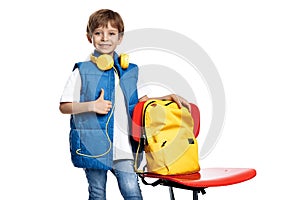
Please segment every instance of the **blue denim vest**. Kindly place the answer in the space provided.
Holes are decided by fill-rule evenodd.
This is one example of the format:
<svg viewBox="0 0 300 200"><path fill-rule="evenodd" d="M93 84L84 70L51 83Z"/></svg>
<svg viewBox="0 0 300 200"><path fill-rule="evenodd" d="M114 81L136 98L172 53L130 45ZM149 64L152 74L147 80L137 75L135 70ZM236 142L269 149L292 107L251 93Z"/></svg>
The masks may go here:
<svg viewBox="0 0 300 200"><path fill-rule="evenodd" d="M70 126L71 124L70 139L70 148L73 165L80 168L107 169L105 170L111 169L113 161L113 145L112 147L114 128L114 119L113 108L108 114L97 114L93 112L89 112L71 115ZM100 95L101 89L104 88L104 100L110 100L114 106L115 98L115 78L118 78L115 73L113 68L106 71L99 70L96 65L90 61L76 63L74 69L78 67L81 78L81 83L80 102L84 102L96 100ZM135 106L138 101L137 91L138 69L137 65L130 63L128 69L122 69L118 60L118 55L114 52L114 66L117 71L120 78L119 83L123 93L127 110L129 127L131 127L131 117ZM101 54L95 51L93 55L97 57Z"/></svg>

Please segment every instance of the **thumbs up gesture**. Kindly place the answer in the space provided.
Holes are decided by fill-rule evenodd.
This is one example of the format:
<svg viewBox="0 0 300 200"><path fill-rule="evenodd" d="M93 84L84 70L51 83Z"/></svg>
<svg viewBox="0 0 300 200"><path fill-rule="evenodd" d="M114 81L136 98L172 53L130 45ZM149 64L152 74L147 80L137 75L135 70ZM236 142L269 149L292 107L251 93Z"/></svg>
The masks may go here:
<svg viewBox="0 0 300 200"><path fill-rule="evenodd" d="M106 114L111 110L112 106L112 102L108 100L105 100L104 97L104 91L102 88L101 91L99 98L94 101L93 103L94 105L93 104L94 110L93 108L94 112L95 112L99 114Z"/></svg>

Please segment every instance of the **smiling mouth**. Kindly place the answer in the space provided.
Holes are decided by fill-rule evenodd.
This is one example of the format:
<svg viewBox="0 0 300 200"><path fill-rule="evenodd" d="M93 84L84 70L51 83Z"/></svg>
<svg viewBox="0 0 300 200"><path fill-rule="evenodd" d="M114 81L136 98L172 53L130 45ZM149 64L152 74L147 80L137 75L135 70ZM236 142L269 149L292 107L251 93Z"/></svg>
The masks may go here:
<svg viewBox="0 0 300 200"><path fill-rule="evenodd" d="M102 47L106 48L112 46L109 44L99 44L100 47Z"/></svg>

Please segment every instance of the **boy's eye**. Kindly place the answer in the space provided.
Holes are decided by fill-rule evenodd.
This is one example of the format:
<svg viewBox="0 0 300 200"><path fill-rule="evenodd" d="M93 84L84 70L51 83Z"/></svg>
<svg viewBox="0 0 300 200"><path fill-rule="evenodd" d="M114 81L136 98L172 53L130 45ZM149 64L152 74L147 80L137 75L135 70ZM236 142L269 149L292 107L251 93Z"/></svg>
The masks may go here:
<svg viewBox="0 0 300 200"><path fill-rule="evenodd" d="M101 35L103 33L101 32L96 32L93 34L97 35Z"/></svg>
<svg viewBox="0 0 300 200"><path fill-rule="evenodd" d="M104 36L105 34L105 33L104 32L100 31L97 31L93 33L95 34L93 35L98 36ZM119 34L116 32L109 32L107 33L106 34L107 34L110 36L115 36Z"/></svg>

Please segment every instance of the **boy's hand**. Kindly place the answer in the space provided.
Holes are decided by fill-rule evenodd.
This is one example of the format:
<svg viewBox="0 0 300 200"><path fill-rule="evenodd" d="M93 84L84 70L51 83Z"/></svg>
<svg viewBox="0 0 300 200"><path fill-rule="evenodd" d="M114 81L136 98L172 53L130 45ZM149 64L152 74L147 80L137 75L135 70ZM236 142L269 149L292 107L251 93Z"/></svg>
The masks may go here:
<svg viewBox="0 0 300 200"><path fill-rule="evenodd" d="M93 108L92 110L97 113L100 114L107 114L110 110L112 107L112 102L108 100L104 100L104 91L102 88L101 91L99 98L97 100L93 101Z"/></svg>
<svg viewBox="0 0 300 200"><path fill-rule="evenodd" d="M191 111L191 107L188 101L182 97L178 95L174 94L171 94L170 96L171 100L175 102L179 107L180 108L183 106L187 108L189 111L190 113Z"/></svg>
<svg viewBox="0 0 300 200"><path fill-rule="evenodd" d="M146 101L150 99L162 99L174 101L178 106L179 108L183 108L181 107L183 106L187 108L190 113L191 111L191 106L189 102L184 98L178 95L174 94L168 94L170 95L162 96L163 97L158 97L150 98L146 95L139 99L140 103L142 101Z"/></svg>

